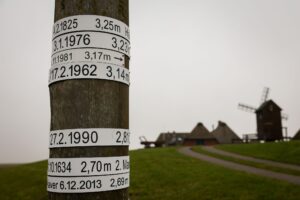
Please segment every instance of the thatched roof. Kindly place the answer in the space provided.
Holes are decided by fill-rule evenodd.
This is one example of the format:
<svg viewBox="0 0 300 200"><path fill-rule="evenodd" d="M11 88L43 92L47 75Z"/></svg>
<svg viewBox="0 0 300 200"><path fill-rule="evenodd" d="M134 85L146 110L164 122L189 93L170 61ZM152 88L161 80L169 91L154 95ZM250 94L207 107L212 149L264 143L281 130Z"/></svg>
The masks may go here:
<svg viewBox="0 0 300 200"><path fill-rule="evenodd" d="M189 139L215 139L215 138L202 123L198 123L195 127L191 132L186 138Z"/></svg>
<svg viewBox="0 0 300 200"><path fill-rule="evenodd" d="M297 133L294 135L293 139L296 140L300 140L300 128Z"/></svg>
<svg viewBox="0 0 300 200"><path fill-rule="evenodd" d="M221 121L219 121L218 126L216 129L211 132L212 134L217 140L220 144L229 144L234 142L241 141L241 140L237 135L231 128L227 126L227 124Z"/></svg>

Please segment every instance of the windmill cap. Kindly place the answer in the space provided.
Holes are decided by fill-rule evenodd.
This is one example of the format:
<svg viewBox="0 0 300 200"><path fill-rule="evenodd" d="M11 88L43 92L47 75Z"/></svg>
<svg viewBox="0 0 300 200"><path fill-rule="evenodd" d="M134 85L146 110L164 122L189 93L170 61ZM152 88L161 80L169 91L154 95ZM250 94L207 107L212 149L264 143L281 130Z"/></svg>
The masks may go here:
<svg viewBox="0 0 300 200"><path fill-rule="evenodd" d="M266 101L262 104L260 106L256 111L256 112L259 111L263 110L265 107L271 104L272 104L278 108L280 109L278 110L282 110L281 107L278 106L274 101L270 99L271 100Z"/></svg>

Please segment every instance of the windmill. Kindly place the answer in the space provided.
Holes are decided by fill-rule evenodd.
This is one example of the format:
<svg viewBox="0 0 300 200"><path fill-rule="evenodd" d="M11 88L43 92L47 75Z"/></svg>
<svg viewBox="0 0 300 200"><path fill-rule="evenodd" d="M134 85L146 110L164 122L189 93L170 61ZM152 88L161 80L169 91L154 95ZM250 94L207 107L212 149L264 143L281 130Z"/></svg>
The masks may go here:
<svg viewBox="0 0 300 200"><path fill-rule="evenodd" d="M258 108L245 104L239 103L238 106L239 109L256 114L257 128L257 136L258 140L270 141L281 140L283 139L282 130L282 120L288 120L288 116L285 114L281 113L281 109L274 101L270 99L268 101L269 92L270 94L270 89L267 87L265 87L262 94L261 98L260 105Z"/></svg>

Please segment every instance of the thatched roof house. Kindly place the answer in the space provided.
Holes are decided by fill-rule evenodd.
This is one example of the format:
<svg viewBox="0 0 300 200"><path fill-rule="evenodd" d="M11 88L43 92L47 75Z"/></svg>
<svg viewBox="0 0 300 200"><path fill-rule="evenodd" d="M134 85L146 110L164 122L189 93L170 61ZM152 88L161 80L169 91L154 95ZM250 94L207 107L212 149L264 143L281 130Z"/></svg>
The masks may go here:
<svg viewBox="0 0 300 200"><path fill-rule="evenodd" d="M158 147L163 146L185 145L189 146L196 145L209 145L222 144L241 143L242 141L234 132L233 130L226 125L226 123L219 121L219 125L218 126L214 131L210 132L209 131L202 123L198 123L193 129L190 133L186 132L170 132L160 133L156 141L151 143L156 144L154 145Z"/></svg>
<svg viewBox="0 0 300 200"><path fill-rule="evenodd" d="M191 132L191 133L186 136L183 143L185 145L191 146L192 145L213 145L218 143L216 139L208 130L202 123L198 123L195 127Z"/></svg>
<svg viewBox="0 0 300 200"><path fill-rule="evenodd" d="M231 128L227 126L227 124L221 121L218 122L218 127L210 133L212 133L212 134L217 140L220 144L226 144L237 143L241 143L242 141L237 135Z"/></svg>
<svg viewBox="0 0 300 200"><path fill-rule="evenodd" d="M300 128L297 133L294 135L293 140L300 140Z"/></svg>

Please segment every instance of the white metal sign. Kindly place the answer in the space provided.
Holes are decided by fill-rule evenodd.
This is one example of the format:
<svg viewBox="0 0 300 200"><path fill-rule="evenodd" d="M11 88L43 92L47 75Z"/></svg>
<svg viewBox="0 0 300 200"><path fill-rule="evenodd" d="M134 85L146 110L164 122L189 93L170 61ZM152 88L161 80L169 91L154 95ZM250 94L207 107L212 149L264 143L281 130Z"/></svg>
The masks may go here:
<svg viewBox="0 0 300 200"><path fill-rule="evenodd" d="M118 20L108 17L93 15L77 15L75 16L67 17L57 21L53 26L52 53L51 64L52 66L49 73L49 84L59 81L74 79L102 79L120 82L129 85L129 70L125 68L125 55L130 56L130 38L129 27L124 23Z"/></svg>
<svg viewBox="0 0 300 200"><path fill-rule="evenodd" d="M66 33L84 31L97 31L106 33L113 34L120 36L129 41L130 39L130 33L129 28L126 24L121 21L108 17L96 15L75 15L77 16L72 16L64 18L55 22L53 26L53 38Z"/></svg>
<svg viewBox="0 0 300 200"><path fill-rule="evenodd" d="M92 48L105 49L122 53L130 57L130 45L129 41L117 35L116 35L100 32L82 31L80 32L63 34L55 38L52 42L52 56L57 53L64 52L62 51L73 49L84 48L88 48L86 47Z"/></svg>
<svg viewBox="0 0 300 200"><path fill-rule="evenodd" d="M76 177L56 177L48 176L47 185L47 189L49 192L64 193L80 193L95 192L108 191L122 189L129 187L129 173L123 173L125 174L120 174L105 176L98 176Z"/></svg>
<svg viewBox="0 0 300 200"><path fill-rule="evenodd" d="M117 52L103 49L93 48L86 48L82 49L78 49L66 50L60 53L54 54L51 59L51 65L53 66L58 64L62 64L78 62L87 62L96 63L100 62L108 64L112 64L120 66L124 66L125 65L125 61L124 54Z"/></svg>
<svg viewBox="0 0 300 200"><path fill-rule="evenodd" d="M56 130L50 131L49 138L49 148L66 147L94 146L128 146L130 142L130 133L128 129L123 129L101 128L87 128L83 129L70 129Z"/></svg>
<svg viewBox="0 0 300 200"><path fill-rule="evenodd" d="M125 173L129 172L130 168L129 156L122 156L120 157L101 157L79 158L50 158L48 161L48 176L70 177L71 176L85 176L90 175L88 176L99 175L107 175Z"/></svg>
<svg viewBox="0 0 300 200"><path fill-rule="evenodd" d="M73 63L59 64L54 66L50 68L49 75L49 79L48 81L49 85L55 82L60 81L72 79L100 79L111 80L127 84L128 85L130 84L129 71L127 68L111 64L101 63L87 63L75 62L77 63Z"/></svg>

